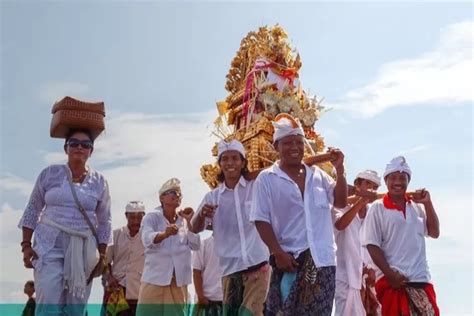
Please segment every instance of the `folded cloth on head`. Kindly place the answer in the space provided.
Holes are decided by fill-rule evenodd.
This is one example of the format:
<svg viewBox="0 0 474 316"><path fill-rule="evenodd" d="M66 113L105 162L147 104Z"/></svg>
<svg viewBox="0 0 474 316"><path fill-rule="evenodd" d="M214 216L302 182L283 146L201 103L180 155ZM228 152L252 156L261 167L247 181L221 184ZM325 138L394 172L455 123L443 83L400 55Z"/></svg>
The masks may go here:
<svg viewBox="0 0 474 316"><path fill-rule="evenodd" d="M304 131L300 124L299 124L297 120L290 115L285 113L281 113L276 116L274 122L272 122L273 128L274 126L273 143L285 137L295 135L300 135L304 137Z"/></svg>
<svg viewBox="0 0 474 316"><path fill-rule="evenodd" d="M383 176L385 179L387 175L388 175L395 172L404 172L408 174L410 179L411 177L411 170L407 163L406 164L406 159L402 156L397 156L391 160L389 164L386 165L386 169Z"/></svg>
<svg viewBox="0 0 474 316"><path fill-rule="evenodd" d="M142 201L130 201L126 206L126 212L129 213L138 213L145 212L145 207Z"/></svg>
<svg viewBox="0 0 474 316"><path fill-rule="evenodd" d="M245 149L242 143L236 140L233 140L229 142L226 142L223 140L218 143L217 148L218 146L218 160L224 152L234 150L239 152L245 159Z"/></svg>
<svg viewBox="0 0 474 316"><path fill-rule="evenodd" d="M356 177L356 179L358 178L367 180L372 182L379 186L381 185L381 180L376 171L370 170L364 170L366 171L359 172Z"/></svg>

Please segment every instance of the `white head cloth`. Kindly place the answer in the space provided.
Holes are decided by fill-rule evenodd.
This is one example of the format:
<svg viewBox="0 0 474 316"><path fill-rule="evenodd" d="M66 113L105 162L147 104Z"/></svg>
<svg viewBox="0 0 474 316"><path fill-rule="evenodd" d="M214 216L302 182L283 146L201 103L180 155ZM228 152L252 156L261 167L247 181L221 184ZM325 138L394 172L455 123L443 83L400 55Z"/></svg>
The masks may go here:
<svg viewBox="0 0 474 316"><path fill-rule="evenodd" d="M140 213L145 212L145 207L142 201L130 201L126 206L126 213Z"/></svg>
<svg viewBox="0 0 474 316"><path fill-rule="evenodd" d="M408 174L410 179L411 177L411 170L403 156L397 156L391 160L389 164L387 164L386 169L383 176L385 180L387 175L388 175L395 172L404 172Z"/></svg>
<svg viewBox="0 0 474 316"><path fill-rule="evenodd" d="M287 136L296 135L300 135L304 137L304 131L302 127L298 124L297 123L295 128L295 123L290 120L289 118L284 117L276 121L272 122L273 128L274 126L273 142L275 142Z"/></svg>
<svg viewBox="0 0 474 316"><path fill-rule="evenodd" d="M381 185L381 180L376 171L370 170L366 170L357 174L356 179L358 178L367 180L372 182L379 186Z"/></svg>
<svg viewBox="0 0 474 316"><path fill-rule="evenodd" d="M181 192L180 183L180 181L176 178L172 178L168 180L167 180L162 186L159 191L159 195L161 195L166 192L171 190L175 190L176 191Z"/></svg>
<svg viewBox="0 0 474 316"><path fill-rule="evenodd" d="M242 143L236 140L232 140L231 142L226 142L223 140L218 143L217 148L218 146L218 160L222 154L227 151L234 150L239 152L245 159L245 149Z"/></svg>

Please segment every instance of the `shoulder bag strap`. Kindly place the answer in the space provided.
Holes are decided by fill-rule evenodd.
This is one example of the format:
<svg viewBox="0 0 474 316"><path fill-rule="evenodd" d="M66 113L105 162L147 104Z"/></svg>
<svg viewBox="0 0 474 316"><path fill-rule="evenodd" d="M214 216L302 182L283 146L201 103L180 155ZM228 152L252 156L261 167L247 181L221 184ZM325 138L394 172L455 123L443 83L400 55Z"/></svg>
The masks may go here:
<svg viewBox="0 0 474 316"><path fill-rule="evenodd" d="M68 180L72 194L78 209L80 211L88 225L92 232L96 240L97 245L99 245L99 241L97 233L95 228L87 215L85 210L78 198L72 180L70 172L66 166L65 166L68 179Z"/></svg>

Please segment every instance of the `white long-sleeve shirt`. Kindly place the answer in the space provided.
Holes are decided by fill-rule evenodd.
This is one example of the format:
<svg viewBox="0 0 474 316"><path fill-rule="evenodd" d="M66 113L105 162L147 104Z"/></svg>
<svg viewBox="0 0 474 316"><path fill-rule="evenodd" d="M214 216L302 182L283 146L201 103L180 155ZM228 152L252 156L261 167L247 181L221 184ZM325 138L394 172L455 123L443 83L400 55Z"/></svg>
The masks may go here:
<svg viewBox="0 0 474 316"><path fill-rule="evenodd" d="M201 204L198 208L198 213L201 212L203 204L209 204L218 205L216 211L212 220L215 252L218 257L222 270L224 276L237 272L242 271L268 260L269 256L268 249L261 239L257 231L254 223L249 220L253 196L254 181L248 181L241 177L234 189L227 188L224 183L220 184L217 188L206 194ZM210 222L207 218L206 223Z"/></svg>
<svg viewBox="0 0 474 316"><path fill-rule="evenodd" d="M67 174L71 172L67 164L62 165L52 165L42 170L38 177L22 217L18 225L19 228L26 227L34 230L34 243L33 248L39 257L34 264L38 270L42 264L42 257L54 247L55 241L60 232L58 228L41 223L40 218L46 217L68 228L79 231L85 231L90 228L79 210L72 194ZM110 241L111 229L111 201L107 182L102 174L89 167L87 174L82 183L73 183L79 201L84 208L88 217L97 231L99 242L107 245Z"/></svg>
<svg viewBox="0 0 474 316"><path fill-rule="evenodd" d="M184 286L192 283L191 254L191 250L198 250L200 247L200 240L199 235L193 233L188 229L186 221L182 217L178 217L175 224L179 227L178 233L163 240L159 243L155 244L153 241L156 235L165 231L168 224L170 224L163 214L161 205L153 211L146 214L142 221L141 228L141 235L143 244L145 248L145 261L143 273L141 281L152 284L162 286L171 285L173 270L175 274L177 286Z"/></svg>

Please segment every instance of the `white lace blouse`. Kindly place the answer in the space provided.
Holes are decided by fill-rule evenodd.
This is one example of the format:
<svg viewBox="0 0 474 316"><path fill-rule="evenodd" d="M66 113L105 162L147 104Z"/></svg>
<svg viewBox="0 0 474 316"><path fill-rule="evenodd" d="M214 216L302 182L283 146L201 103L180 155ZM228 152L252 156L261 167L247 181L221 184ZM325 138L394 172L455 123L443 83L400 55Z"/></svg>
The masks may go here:
<svg viewBox="0 0 474 316"><path fill-rule="evenodd" d="M43 170L38 177L23 215L19 223L18 228L26 227L34 230L34 241L33 248L40 258L34 264L37 269L41 263L42 256L52 249L60 230L51 226L41 223L41 218L46 217L62 225L78 231L84 231L88 229L88 224L76 205L68 181L67 172L71 172L67 165L51 165ZM99 243L109 244L111 232L111 206L108 185L103 175L90 168L82 183L74 183L77 195L79 200L97 231Z"/></svg>

